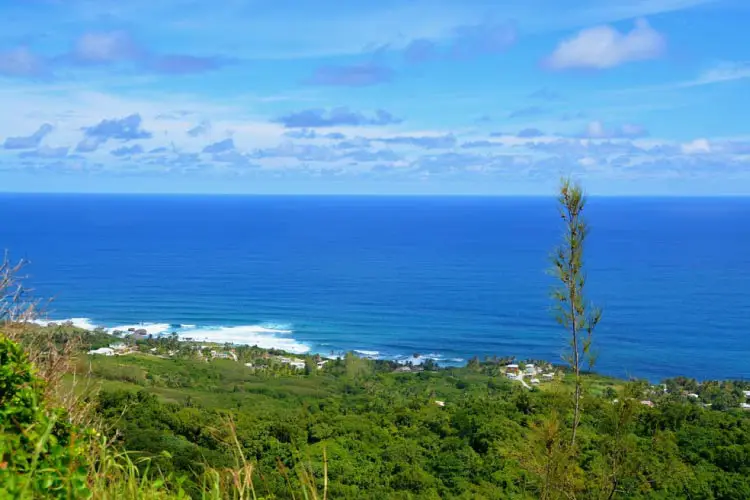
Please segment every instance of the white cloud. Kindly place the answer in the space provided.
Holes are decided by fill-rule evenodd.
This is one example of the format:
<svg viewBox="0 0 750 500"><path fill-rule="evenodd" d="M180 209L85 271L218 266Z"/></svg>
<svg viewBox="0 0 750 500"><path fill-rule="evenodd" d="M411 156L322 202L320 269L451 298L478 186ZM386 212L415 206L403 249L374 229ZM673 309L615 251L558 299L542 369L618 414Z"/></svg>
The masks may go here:
<svg viewBox="0 0 750 500"><path fill-rule="evenodd" d="M584 29L572 37L562 41L547 60L547 66L553 69L590 68L602 69L614 67L628 62L639 61L657 58L665 52L666 42L663 36L651 27L645 19L638 19L633 29L626 33L622 33L611 26L605 25Z"/></svg>
<svg viewBox="0 0 750 500"><path fill-rule="evenodd" d="M702 74L695 80L683 83L681 86L687 87L704 85L724 82L742 79L750 78L750 61L743 61L739 62L723 62Z"/></svg>
<svg viewBox="0 0 750 500"><path fill-rule="evenodd" d="M678 81L662 84L622 89L604 93L609 93L613 95L624 95L642 92L656 92L687 88L698 87L746 79L750 79L750 61L724 61L705 71L700 74L695 78L688 80ZM632 105L628 104L628 109L632 110Z"/></svg>
<svg viewBox="0 0 750 500"><path fill-rule="evenodd" d="M680 148L683 154L696 154L707 153L711 152L711 145L708 140L704 138L699 138L687 143L682 144Z"/></svg>
<svg viewBox="0 0 750 500"><path fill-rule="evenodd" d="M597 139L636 138L648 135L648 133L644 127L634 124L625 124L611 128L606 127L601 121L592 121L587 126L586 130L580 136L584 138Z"/></svg>
<svg viewBox="0 0 750 500"><path fill-rule="evenodd" d="M79 61L87 63L108 63L133 58L137 54L138 50L134 42L127 33L120 31L114 32L97 32L87 33L81 36L76 42L73 52L74 55Z"/></svg>

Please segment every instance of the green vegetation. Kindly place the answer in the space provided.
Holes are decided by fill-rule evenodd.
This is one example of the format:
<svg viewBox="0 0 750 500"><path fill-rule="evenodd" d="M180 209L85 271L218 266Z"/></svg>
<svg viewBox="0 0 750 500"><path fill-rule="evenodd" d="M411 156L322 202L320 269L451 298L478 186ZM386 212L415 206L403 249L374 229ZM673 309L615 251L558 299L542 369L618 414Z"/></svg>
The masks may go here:
<svg viewBox="0 0 750 500"><path fill-rule="evenodd" d="M163 340L142 341L144 354L81 357L79 365L92 373L95 392L88 397L100 421L100 430L116 439L105 446L84 431L70 430L88 458L92 447L108 455L112 470L124 470L120 484L129 483L137 498L146 498L147 486L157 480L161 490L207 499L207 477L229 470L246 470L237 460L246 459L258 497L287 498L312 484L320 496L326 479L329 498L541 498L550 458L567 451L546 448L548 443L558 443L549 422L575 391L574 373L529 390L502 375L503 360L473 361L470 366L402 373L390 363L349 356L323 364L323 368L291 370L272 360L281 353L248 348L248 361L199 358L191 355L163 357L148 347ZM680 378L666 382L670 392L643 382L625 382L595 375L583 375L587 387L576 452L568 461L555 460L554 484L583 498L633 498L748 498L750 487L750 414L735 407L725 412L703 407L704 398L687 396L693 391L718 400L739 397L748 385L703 383ZM96 484L89 462L82 462L79 477L92 491ZM572 420L572 412L557 421L560 434ZM75 470L56 467L61 477L75 478ZM5 450L15 450L19 445L4 441ZM275 368L257 369L262 359ZM208 498L231 497L226 487L220 495ZM548 488L548 499L562 495ZM181 353L195 352L187 343ZM640 402L647 399L655 403L653 408ZM19 434L3 428L3 436ZM6 470L20 470L15 461Z"/></svg>
<svg viewBox="0 0 750 500"><path fill-rule="evenodd" d="M556 309L556 319L570 334L569 351L564 355L564 359L572 369L575 379L575 389L573 393L573 406L574 410L571 434L571 447L574 447L583 409L582 404L583 380L581 374L584 367L591 371L595 358L592 349L593 332L601 317L601 310L587 305L584 292L586 277L584 270L584 246L589 230L583 215L586 199L580 186L564 180L561 185L558 203L561 218L565 227L563 242L554 250L552 272L561 285L553 293Z"/></svg>
<svg viewBox="0 0 750 500"><path fill-rule="evenodd" d="M530 390L504 377L492 361L468 367L406 373L393 372L393 365L348 355L311 374L258 371L230 360L167 359L149 355L92 358L92 370L102 386L96 409L119 434L118 442L124 449L144 451L158 470L175 477L195 477L202 467L227 468L234 462L226 423L230 421L246 458L257 464L257 485L276 498L292 498L285 492L299 487L299 473L286 478L278 470L306 471L320 482L327 453L329 496L336 498L540 498L544 489L544 465L548 462L549 420L575 390L575 376ZM750 415L738 409L724 412L708 409L680 393L670 394L638 382L628 383L586 374L586 387L599 386L598 394L584 394L585 408L579 431L579 449L555 479L578 498L624 498L748 498L750 488ZM189 492L198 491L199 486L189 479L182 486ZM560 431L572 421L572 413L559 420ZM640 402L648 398L655 404L652 408ZM557 498L559 494L551 490L546 498Z"/></svg>

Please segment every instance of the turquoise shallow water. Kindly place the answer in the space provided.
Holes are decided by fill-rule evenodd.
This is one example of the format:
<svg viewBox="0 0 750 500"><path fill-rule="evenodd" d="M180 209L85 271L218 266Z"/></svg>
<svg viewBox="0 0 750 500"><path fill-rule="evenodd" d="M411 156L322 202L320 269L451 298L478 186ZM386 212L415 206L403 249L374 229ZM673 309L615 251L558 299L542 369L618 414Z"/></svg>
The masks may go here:
<svg viewBox="0 0 750 500"><path fill-rule="evenodd" d="M48 310L51 319L77 318L79 323L115 327L149 322L151 332L178 331L184 336L246 342L326 353L354 349L375 357L433 356L445 363L461 363L473 354L559 359L565 338L550 314L548 255L561 233L553 198L264 197L1 195L0 208L5 216L0 245L33 262L29 269L37 295L56 298ZM596 338L600 353L597 369L608 374L659 378L681 374L704 378L750 378L750 199L591 198L588 212L592 229L588 256L589 296L606 310Z"/></svg>

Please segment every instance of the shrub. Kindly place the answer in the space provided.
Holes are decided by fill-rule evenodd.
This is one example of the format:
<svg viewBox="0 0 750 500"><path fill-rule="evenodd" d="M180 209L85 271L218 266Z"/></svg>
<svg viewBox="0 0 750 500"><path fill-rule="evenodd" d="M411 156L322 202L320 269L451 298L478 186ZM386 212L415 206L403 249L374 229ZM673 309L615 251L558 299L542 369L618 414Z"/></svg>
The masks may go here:
<svg viewBox="0 0 750 500"><path fill-rule="evenodd" d="M87 467L84 440L77 437L63 410L46 408L43 397L44 384L35 374L32 366L21 347L0 334L0 498L36 498L42 496L49 498L77 498L89 495L86 479Z"/></svg>

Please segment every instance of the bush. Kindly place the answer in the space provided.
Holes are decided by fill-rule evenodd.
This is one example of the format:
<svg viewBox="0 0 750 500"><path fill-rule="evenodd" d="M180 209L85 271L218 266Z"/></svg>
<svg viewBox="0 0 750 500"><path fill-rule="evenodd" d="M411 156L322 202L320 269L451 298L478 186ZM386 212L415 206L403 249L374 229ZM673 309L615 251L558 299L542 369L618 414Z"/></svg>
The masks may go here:
<svg viewBox="0 0 750 500"><path fill-rule="evenodd" d="M33 368L21 347L0 334L0 498L36 498L42 496L49 498L75 498L89 496L86 481L86 460L83 440L76 438L63 410L47 410L43 398L44 383L34 374Z"/></svg>

